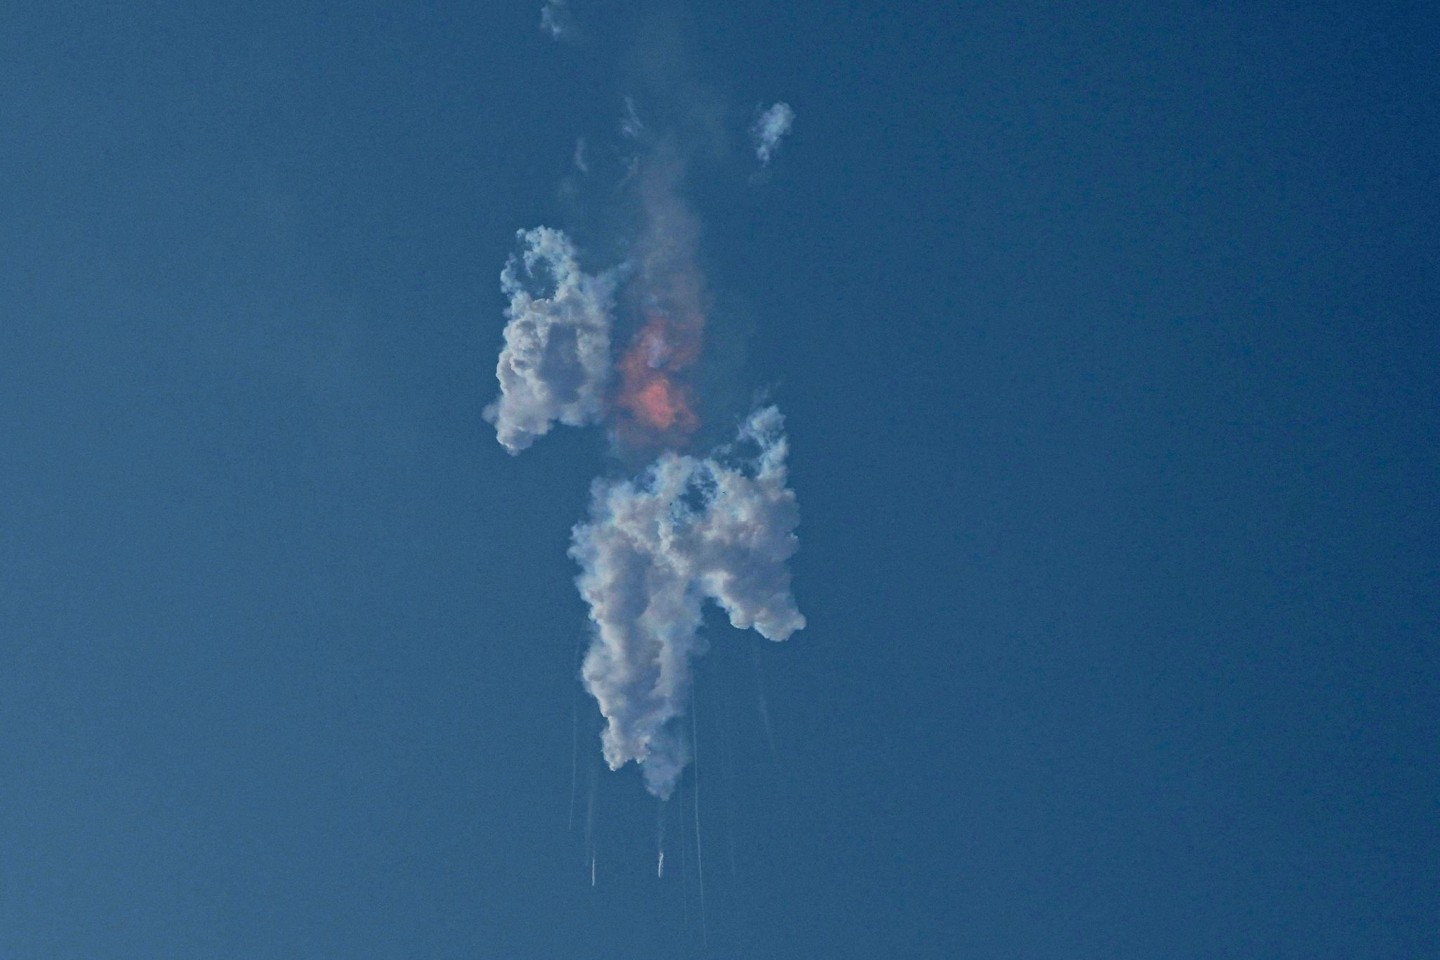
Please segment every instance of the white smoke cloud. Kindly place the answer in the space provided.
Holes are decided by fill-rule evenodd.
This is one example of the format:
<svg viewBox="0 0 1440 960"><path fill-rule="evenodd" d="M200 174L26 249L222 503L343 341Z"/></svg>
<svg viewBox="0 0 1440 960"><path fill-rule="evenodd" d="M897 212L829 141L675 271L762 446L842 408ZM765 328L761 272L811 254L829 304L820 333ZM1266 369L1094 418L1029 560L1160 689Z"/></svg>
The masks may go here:
<svg viewBox="0 0 1440 960"><path fill-rule="evenodd" d="M616 283L614 272L589 276L579 268L576 250L564 232L541 226L518 234L525 248L519 260L512 256L501 274L501 287L510 299L502 349L497 366L501 395L484 410L484 417L496 427L498 441L513 455L527 448L556 422L578 427L599 421L604 413L605 390L611 370L610 349L611 309ZM527 289L526 280L543 286L536 294Z"/></svg>
<svg viewBox="0 0 1440 960"><path fill-rule="evenodd" d="M756 155L762 165L768 165L779 146L779 142L791 129L796 114L787 103L778 102L761 113L751 129Z"/></svg>
<svg viewBox="0 0 1440 960"><path fill-rule="evenodd" d="M791 595L786 561L797 549L798 506L786 478L787 443L779 410L770 406L753 414L741 429L738 442L704 459L664 452L639 481L595 481L589 521L574 528L571 555L583 569L576 582L589 606L595 632L581 676L608 723L602 736L605 759L613 770L632 760L640 764L648 790L659 797L669 797L690 754L678 723L690 699L692 659L705 651L705 641L699 635L703 600L715 599L737 629L752 628L773 641L783 641L806 624ZM758 450L750 460L737 460L748 447Z"/></svg>

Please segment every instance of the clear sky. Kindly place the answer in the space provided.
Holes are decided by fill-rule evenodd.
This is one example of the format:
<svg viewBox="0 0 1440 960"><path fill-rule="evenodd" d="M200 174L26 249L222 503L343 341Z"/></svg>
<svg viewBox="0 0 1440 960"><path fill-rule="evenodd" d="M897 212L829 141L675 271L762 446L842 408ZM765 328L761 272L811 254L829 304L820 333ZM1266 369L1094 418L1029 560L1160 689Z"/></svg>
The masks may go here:
<svg viewBox="0 0 1440 960"><path fill-rule="evenodd" d="M1440 13L1423 3L652 3L569 0L542 26L541 2L18 2L0 12L0 949L5 960L269 958L568 960L1175 957L1391 958L1440 956L1440 522L1434 502L1440 474ZM793 588L808 626L776 645L707 613L696 681L704 924L691 773L665 810L667 870L655 877L656 807L632 765L612 774L599 763L599 715L575 677L587 615L566 550L596 478L635 471L598 429L560 428L511 458L486 419L507 303L498 276L524 227L567 229L593 271L625 258L625 98L652 129L673 130L691 162L677 193L696 220L711 312L705 329L704 442L724 436L758 390L785 412L800 519ZM761 109L783 100L796 116L762 174L747 133Z"/></svg>

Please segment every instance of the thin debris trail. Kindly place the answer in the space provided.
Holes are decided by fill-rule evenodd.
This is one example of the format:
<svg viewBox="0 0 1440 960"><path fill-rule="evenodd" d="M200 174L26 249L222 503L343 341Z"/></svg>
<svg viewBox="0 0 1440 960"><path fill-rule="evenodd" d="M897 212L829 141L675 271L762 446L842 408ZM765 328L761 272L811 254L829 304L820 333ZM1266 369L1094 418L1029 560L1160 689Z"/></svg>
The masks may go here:
<svg viewBox="0 0 1440 960"><path fill-rule="evenodd" d="M720 741L722 764L722 788L725 800L725 831L730 869L732 877L738 876L736 853L734 798L736 790L734 768L730 745L728 728L730 720L729 700L721 690L719 694L720 708Z"/></svg>
<svg viewBox="0 0 1440 960"><path fill-rule="evenodd" d="M590 869L591 885L595 886L596 881L594 823L598 778L595 764L592 765L585 824L585 855Z"/></svg>
<svg viewBox="0 0 1440 960"><path fill-rule="evenodd" d="M753 643L751 647L757 696L757 708L765 733L767 743L772 761L778 774L781 767L765 690L759 643Z"/></svg>
<svg viewBox="0 0 1440 960"><path fill-rule="evenodd" d="M571 699L572 709L572 777L570 792L570 801L567 831L573 831L575 818L578 781L579 731L579 716L578 696L572 687ZM578 636L572 661L577 668L580 661L582 648L581 641Z"/></svg>
<svg viewBox="0 0 1440 960"><path fill-rule="evenodd" d="M688 909L690 888L689 867L689 835L683 822L684 816L684 786L683 781L678 788L680 795L678 799L681 825L680 830L682 849L682 918L688 941L689 921L689 913Z"/></svg>
<svg viewBox="0 0 1440 960"><path fill-rule="evenodd" d="M570 788L569 807L569 812L567 824L567 832L574 830L578 772L578 706L575 698L572 694L572 780Z"/></svg>
<svg viewBox="0 0 1440 960"><path fill-rule="evenodd" d="M701 843L700 810L700 767L698 753L698 702L692 689L691 696L692 748L695 839L702 943L708 951L705 897L705 887L703 873L703 859Z"/></svg>
<svg viewBox="0 0 1440 960"><path fill-rule="evenodd" d="M665 831L667 815L667 800L658 800L657 826L656 831L657 865L657 878L663 878L665 855Z"/></svg>

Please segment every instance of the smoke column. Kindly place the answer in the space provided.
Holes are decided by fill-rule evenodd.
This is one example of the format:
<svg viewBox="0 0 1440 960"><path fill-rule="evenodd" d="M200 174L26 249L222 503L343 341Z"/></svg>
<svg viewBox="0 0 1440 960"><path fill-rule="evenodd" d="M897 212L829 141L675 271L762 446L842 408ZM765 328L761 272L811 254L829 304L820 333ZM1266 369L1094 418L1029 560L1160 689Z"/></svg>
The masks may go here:
<svg viewBox="0 0 1440 960"><path fill-rule="evenodd" d="M782 415L773 405L754 411L741 423L735 440L701 456L686 452L702 423L694 383L704 352L709 299L697 259L699 223L680 197L685 165L667 141L658 141L623 183L633 190L640 222L633 238L621 244L631 256L613 269L589 274L580 266L581 252L564 232L544 227L518 233L523 248L503 269L500 285L510 301L497 373L501 395L484 411L506 451L517 455L558 423L573 426L603 424L625 462L652 460L636 477L603 477L592 482L589 517L573 529L570 555L581 567L576 583L589 608L593 636L579 672L605 720L601 749L610 769L637 762L648 790L663 800L671 795L691 753L682 722L690 702L694 661L707 647L699 632L705 600L716 602L737 629L753 629L772 641L783 641L806 624L790 592L787 562L797 548L798 507L786 480L788 448ZM611 349L616 329L633 331L617 356ZM644 132L632 104L626 104L638 131Z"/></svg>

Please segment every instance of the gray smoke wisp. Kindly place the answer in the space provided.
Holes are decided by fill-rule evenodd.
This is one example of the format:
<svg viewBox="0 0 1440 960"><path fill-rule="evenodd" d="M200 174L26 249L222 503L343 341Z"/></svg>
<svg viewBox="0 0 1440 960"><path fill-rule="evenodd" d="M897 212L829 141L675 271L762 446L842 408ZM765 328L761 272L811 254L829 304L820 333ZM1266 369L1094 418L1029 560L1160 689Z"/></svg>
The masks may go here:
<svg viewBox="0 0 1440 960"><path fill-rule="evenodd" d="M769 406L753 414L741 429L738 443L702 458L665 452L638 481L597 480L592 487L591 519L574 528L571 555L583 568L578 583L594 624L594 638L581 672L585 687L595 698L607 723L601 738L606 761L613 770L632 760L640 765L647 788L658 797L669 797L689 757L684 731L676 722L686 712L692 681L692 660L706 649L699 634L704 600L716 601L737 629L753 629L769 639L781 642L806 624L791 595L786 561L797 549L798 507L786 480L787 443L779 410ZM739 459L742 448L754 448L754 457Z"/></svg>
<svg viewBox="0 0 1440 960"><path fill-rule="evenodd" d="M497 373L501 394L483 413L496 428L498 441L513 455L527 448L557 422L575 427L599 422L604 414L605 393L611 374L610 342L611 312L616 283L614 272L591 276L580 270L574 246L562 231L541 227L518 233L525 249L519 258L512 257L501 274L501 286L510 299Z"/></svg>
<svg viewBox="0 0 1440 960"><path fill-rule="evenodd" d="M566 0L549 0L542 6L540 25L542 30L555 40L560 41L568 38L572 35L573 27L573 20Z"/></svg>
<svg viewBox="0 0 1440 960"><path fill-rule="evenodd" d="M780 141L790 130L795 118L794 110L786 103L779 101L761 113L751 129L751 134L757 157L763 166L767 166L778 149Z"/></svg>

